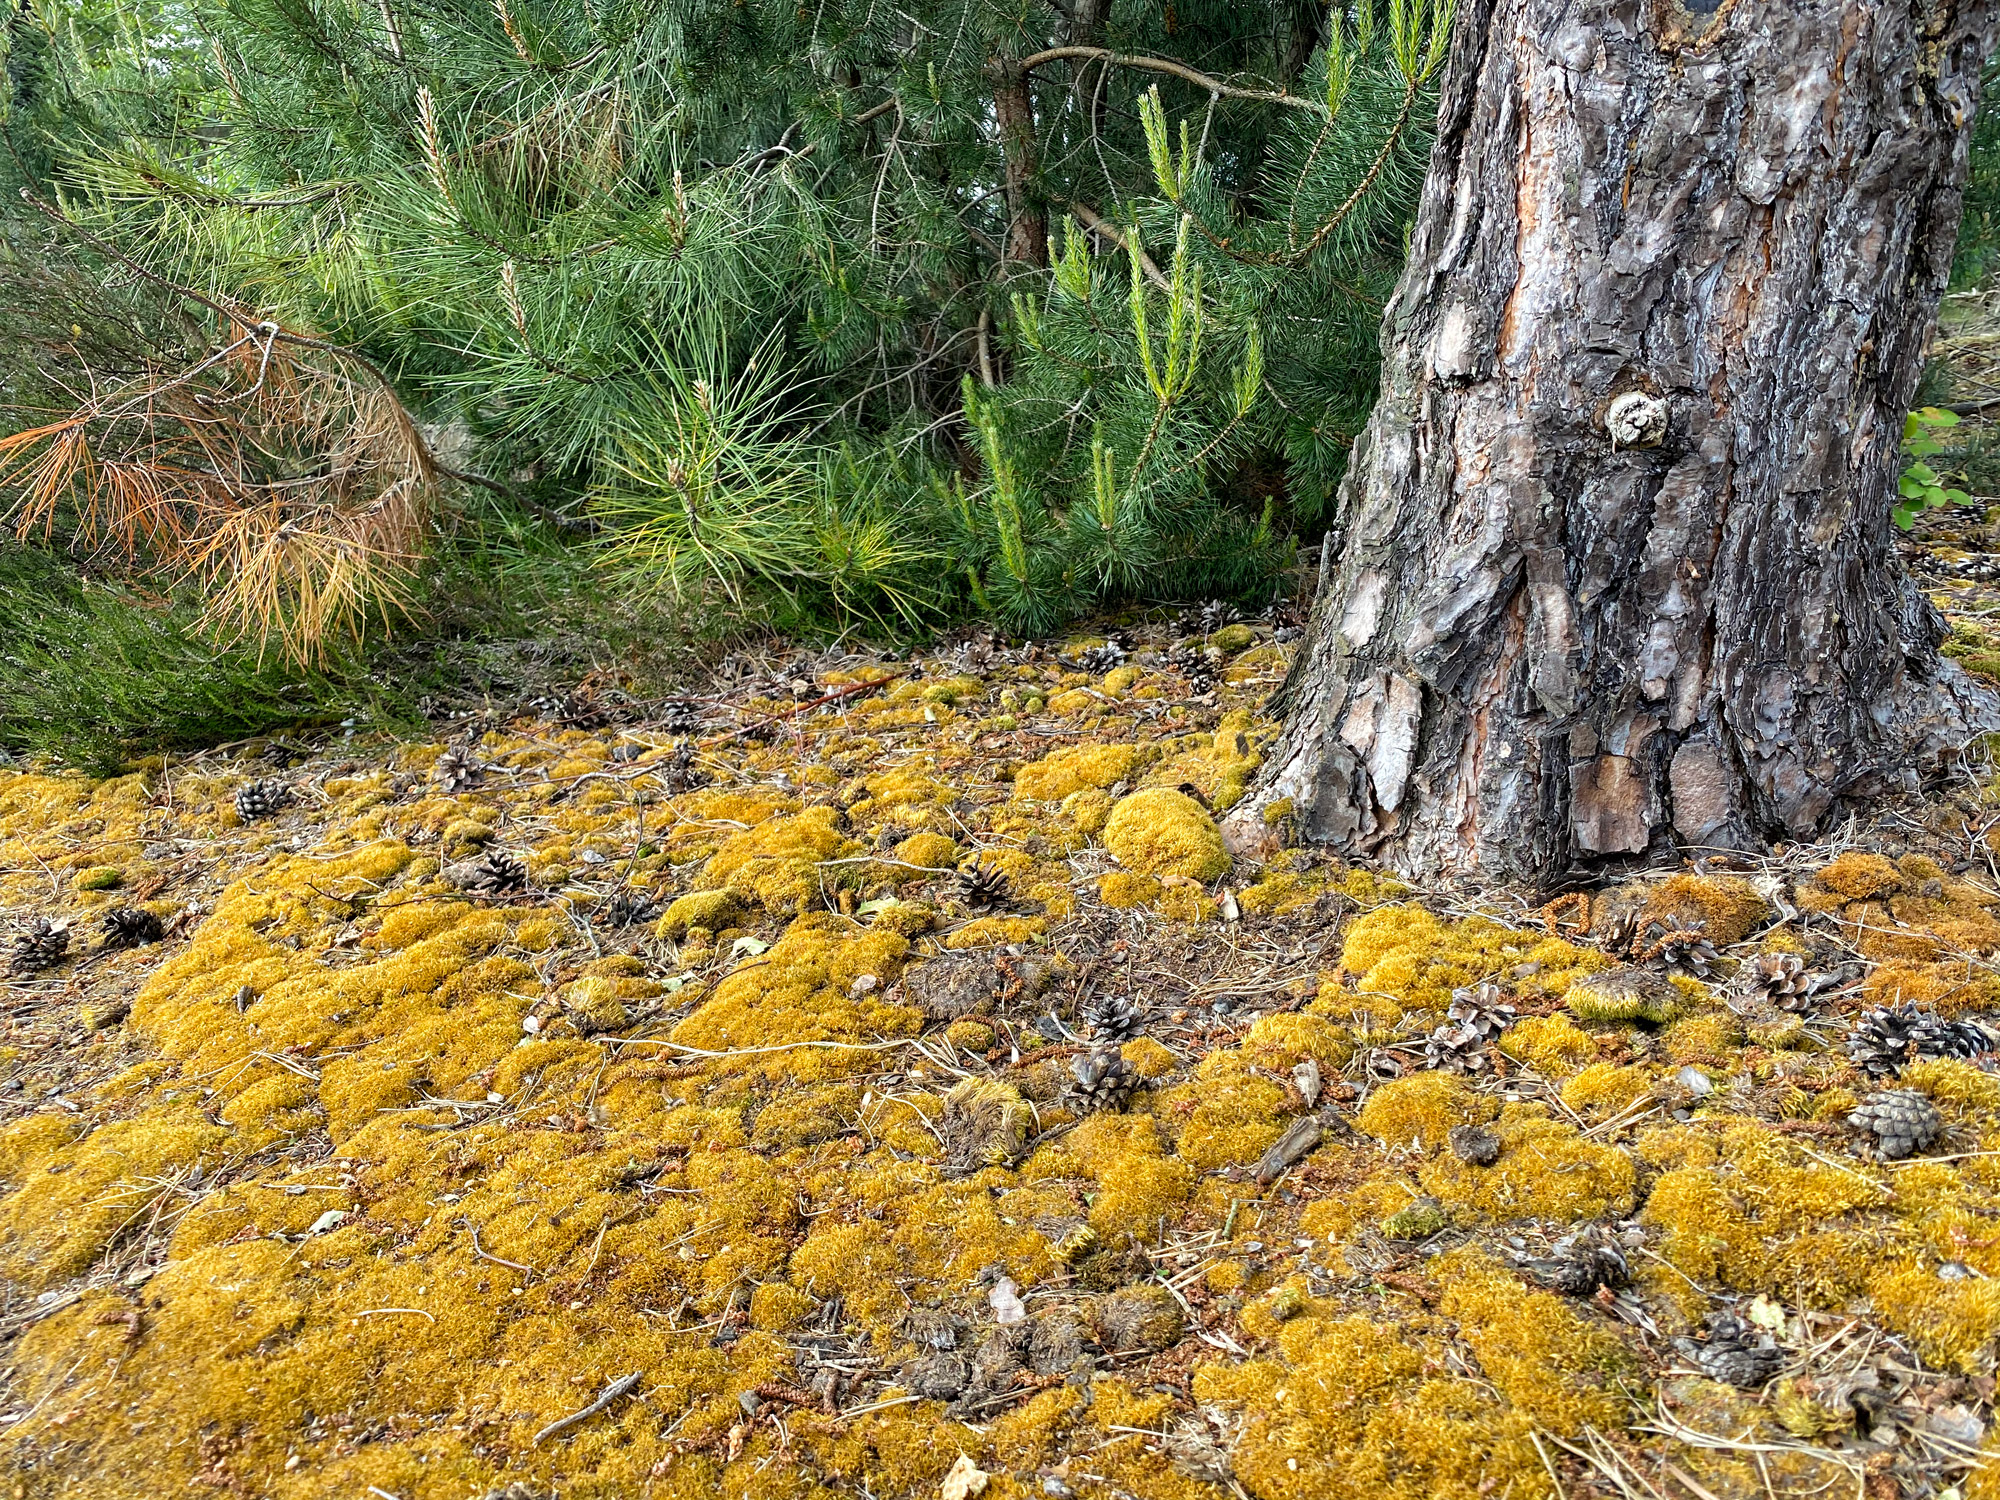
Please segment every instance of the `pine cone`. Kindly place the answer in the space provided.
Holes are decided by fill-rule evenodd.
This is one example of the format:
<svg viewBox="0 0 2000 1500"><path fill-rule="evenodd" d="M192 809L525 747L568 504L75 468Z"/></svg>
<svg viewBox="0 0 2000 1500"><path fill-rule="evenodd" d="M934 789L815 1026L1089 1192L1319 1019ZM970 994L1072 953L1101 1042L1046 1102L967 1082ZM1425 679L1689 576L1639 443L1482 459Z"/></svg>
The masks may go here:
<svg viewBox="0 0 2000 1500"><path fill-rule="evenodd" d="M996 658L996 646L993 636L981 634L960 643L953 654L954 665L962 672L976 675L984 673L992 667Z"/></svg>
<svg viewBox="0 0 2000 1500"><path fill-rule="evenodd" d="M1116 1042L1129 1038L1140 1029L1142 1018L1139 1008L1128 996L1097 996L1087 1001L1083 1009L1082 1019L1089 1034L1100 1042Z"/></svg>
<svg viewBox="0 0 2000 1500"><path fill-rule="evenodd" d="M621 888L613 893L602 908L603 924L611 928L622 928L649 919L658 909L658 903L647 891L628 888Z"/></svg>
<svg viewBox="0 0 2000 1500"><path fill-rule="evenodd" d="M1212 599L1202 604L1197 610L1182 612L1181 618L1187 628L1198 630L1204 637L1240 619L1238 611L1226 601Z"/></svg>
<svg viewBox="0 0 2000 1500"><path fill-rule="evenodd" d="M1165 657L1165 664L1186 679L1190 692L1198 696L1212 690L1214 685L1216 662L1198 642L1183 642L1170 650Z"/></svg>
<svg viewBox="0 0 2000 1500"><path fill-rule="evenodd" d="M1504 1003L1504 993L1497 984L1486 982L1455 990L1447 1013L1450 1020L1459 1026L1476 1032L1482 1039L1489 1040L1497 1037L1515 1020L1515 1008Z"/></svg>
<svg viewBox="0 0 2000 1500"><path fill-rule="evenodd" d="M1829 983L1831 975L1807 969L1804 960L1795 954L1785 953L1760 954L1740 971L1740 982L1746 994L1788 1012L1803 1013L1811 1009L1814 996Z"/></svg>
<svg viewBox="0 0 2000 1500"><path fill-rule="evenodd" d="M489 851L473 864L464 882L464 889L493 895L517 890L526 885L527 871L525 864L517 858L500 851Z"/></svg>
<svg viewBox="0 0 2000 1500"><path fill-rule="evenodd" d="M702 706L689 700L673 700L664 705L662 713L662 724L668 733L679 735L692 734L700 728L703 720Z"/></svg>
<svg viewBox="0 0 2000 1500"><path fill-rule="evenodd" d="M59 964L67 955L70 937L67 927L45 918L37 918L15 936L8 967L15 973L24 973L47 969Z"/></svg>
<svg viewBox="0 0 2000 1500"><path fill-rule="evenodd" d="M1670 970L1706 979L1719 972L1721 958L1718 952L1699 927L1665 931L1647 948L1646 957L1659 961Z"/></svg>
<svg viewBox="0 0 2000 1500"><path fill-rule="evenodd" d="M1857 1066L1872 1077L1894 1076L1911 1062L1924 1059L1946 1058L1973 1059L1994 1051L1997 1039L1976 1023L1948 1021L1909 1002L1870 1009L1857 1020L1845 1042L1846 1053Z"/></svg>
<svg viewBox="0 0 2000 1500"><path fill-rule="evenodd" d="M483 774L486 768L485 764L477 760L469 746L453 746L445 750L434 765L434 774L446 794L454 794L474 784Z"/></svg>
<svg viewBox="0 0 2000 1500"><path fill-rule="evenodd" d="M1550 1260L1536 1263L1535 1270L1548 1285L1562 1294L1577 1297L1589 1297L1605 1286L1614 1289L1627 1284L1629 1270L1622 1248L1607 1231L1593 1228L1555 1242Z"/></svg>
<svg viewBox="0 0 2000 1500"><path fill-rule="evenodd" d="M980 863L975 863L960 870L957 877L958 893L968 907L976 909L994 906L1004 901L1010 892L1008 876L998 868Z"/></svg>
<svg viewBox="0 0 2000 1500"><path fill-rule="evenodd" d="M270 816L291 803L293 796L292 789L280 779L263 776L244 783L235 793L234 804L238 817L247 823Z"/></svg>
<svg viewBox="0 0 2000 1500"><path fill-rule="evenodd" d="M1847 1117L1849 1125L1872 1134L1874 1142L1866 1148L1877 1160L1902 1160L1927 1148L1942 1136L1945 1130L1942 1116L1926 1097L1912 1090L1888 1090L1874 1093Z"/></svg>
<svg viewBox="0 0 2000 1500"><path fill-rule="evenodd" d="M658 765L656 774L670 793L675 794L697 789L708 784L711 778L706 772L694 765L692 743L686 740L678 741L672 755Z"/></svg>
<svg viewBox="0 0 2000 1500"><path fill-rule="evenodd" d="M1769 1382L1786 1360L1783 1351L1762 1342L1755 1328L1730 1313L1723 1312L1710 1316L1707 1341L1694 1348L1695 1362L1710 1379L1746 1390L1758 1389Z"/></svg>
<svg viewBox="0 0 2000 1500"><path fill-rule="evenodd" d="M164 927L158 916L151 912L140 908L116 908L107 912L102 919L105 948L124 949L161 941L164 936Z"/></svg>
<svg viewBox="0 0 2000 1500"><path fill-rule="evenodd" d="M1084 1110L1121 1109L1140 1081L1116 1046L1101 1046L1072 1059L1071 1070L1075 1080L1069 1091L1072 1101Z"/></svg>
<svg viewBox="0 0 2000 1500"><path fill-rule="evenodd" d="M1080 670L1094 674L1102 674L1114 670L1125 663L1129 654L1125 641L1115 634L1102 645L1087 648L1076 656L1076 665Z"/></svg>
<svg viewBox="0 0 2000 1500"><path fill-rule="evenodd" d="M1456 1073L1482 1073L1492 1065L1484 1034L1471 1026L1445 1025L1435 1029L1425 1042L1425 1067Z"/></svg>
<svg viewBox="0 0 2000 1500"><path fill-rule="evenodd" d="M1639 945L1638 913L1634 910L1627 909L1614 915L1600 928L1591 934L1597 946L1606 953L1625 959L1633 958Z"/></svg>
<svg viewBox="0 0 2000 1500"><path fill-rule="evenodd" d="M1486 1167L1497 1161L1501 1152L1501 1140L1494 1131L1475 1125L1455 1126L1448 1134L1447 1143L1455 1157L1468 1165Z"/></svg>

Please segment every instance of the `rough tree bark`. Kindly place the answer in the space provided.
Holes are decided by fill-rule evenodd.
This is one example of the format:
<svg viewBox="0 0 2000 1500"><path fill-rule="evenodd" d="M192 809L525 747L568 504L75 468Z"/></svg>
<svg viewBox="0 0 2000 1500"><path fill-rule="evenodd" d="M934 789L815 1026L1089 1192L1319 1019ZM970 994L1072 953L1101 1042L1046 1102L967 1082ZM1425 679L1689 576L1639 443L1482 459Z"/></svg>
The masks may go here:
<svg viewBox="0 0 2000 1500"><path fill-rule="evenodd" d="M1980 65L1996 36L1993 0L1726 0L1709 15L1667 0L1462 0L1407 274L1385 312L1383 393L1355 448L1311 632L1280 698L1288 718L1256 790L1229 822L1238 848L1270 847L1264 812L1288 798L1302 833L1424 878L1557 882L1689 848L1749 846L1815 829L1840 800L1899 782L1985 728L1990 709L1937 651L1943 623L1895 561L1890 517L1899 435L1951 260Z"/></svg>
<svg viewBox="0 0 2000 1500"><path fill-rule="evenodd" d="M1047 265L1047 229L1045 209L1035 192L1034 177L1037 166L1036 126L1029 77L1017 58L997 55L987 65L1003 153L1003 186L1010 224L1004 249L1006 261L1039 268Z"/></svg>

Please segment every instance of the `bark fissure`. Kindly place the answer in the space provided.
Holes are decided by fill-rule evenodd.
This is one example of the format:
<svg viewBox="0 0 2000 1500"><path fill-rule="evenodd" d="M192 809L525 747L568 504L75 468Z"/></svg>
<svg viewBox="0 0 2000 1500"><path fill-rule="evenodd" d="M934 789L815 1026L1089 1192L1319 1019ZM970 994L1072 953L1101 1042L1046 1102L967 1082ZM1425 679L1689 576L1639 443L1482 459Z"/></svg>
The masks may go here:
<svg viewBox="0 0 2000 1500"><path fill-rule="evenodd" d="M1942 623L1896 565L1889 520L1900 429L1950 262L1978 69L1995 36L1995 4L1961 5L1932 21L1878 0L1733 0L1699 29L1675 1L1464 0L1438 116L1439 130L1404 281L1385 311L1383 394L1352 455L1341 531L1306 647L1282 691L1288 728L1269 758L1255 804L1290 798L1306 835L1381 857L1413 874L1546 883L1692 846L1743 847L1811 831L1840 798L1882 786L1966 740L1990 711L1937 653ZM1615 447L1604 424L1612 400L1631 391L1665 402L1667 427L1657 446ZM1263 824L1248 811L1233 826L1246 843Z"/></svg>

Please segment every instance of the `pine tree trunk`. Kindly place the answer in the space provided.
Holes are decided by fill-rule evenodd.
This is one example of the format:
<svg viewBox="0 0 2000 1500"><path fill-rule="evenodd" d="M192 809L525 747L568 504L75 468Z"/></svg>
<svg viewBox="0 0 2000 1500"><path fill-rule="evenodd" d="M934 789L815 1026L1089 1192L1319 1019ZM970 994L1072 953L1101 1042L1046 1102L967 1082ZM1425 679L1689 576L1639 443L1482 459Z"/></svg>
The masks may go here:
<svg viewBox="0 0 2000 1500"><path fill-rule="evenodd" d="M1036 194L1034 179L1037 163L1036 130L1029 77L1015 57L996 57L987 64L1003 153L1003 186L1010 224L1004 249L1007 262L1043 268L1047 263L1046 213Z"/></svg>
<svg viewBox="0 0 2000 1500"><path fill-rule="evenodd" d="M1900 435L1952 257L1980 66L1996 34L1993 0L1944 0L1932 15L1883 0L1729 0L1707 15L1666 0L1463 0L1406 277L1385 311L1383 393L1353 455L1311 632L1281 696L1288 720L1255 792L1229 821L1239 849L1269 849L1266 810L1289 798L1301 834L1421 877L1554 883L1651 858L1809 834L1844 800L1901 784L1987 726L1988 704L1938 652L1943 622L1896 562L1890 521Z"/></svg>

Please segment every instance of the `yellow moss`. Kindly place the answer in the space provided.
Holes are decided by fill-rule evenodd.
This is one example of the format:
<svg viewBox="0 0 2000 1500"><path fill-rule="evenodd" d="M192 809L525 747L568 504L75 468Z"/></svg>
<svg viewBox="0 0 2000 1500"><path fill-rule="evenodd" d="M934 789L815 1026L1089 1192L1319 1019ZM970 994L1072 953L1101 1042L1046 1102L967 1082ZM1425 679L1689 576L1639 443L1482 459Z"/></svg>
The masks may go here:
<svg viewBox="0 0 2000 1500"><path fill-rule="evenodd" d="M1152 905L1158 901L1164 889L1160 882L1152 876L1121 870L1109 872L1100 879L1098 889L1099 900L1107 907L1124 910Z"/></svg>
<svg viewBox="0 0 2000 1500"><path fill-rule="evenodd" d="M1535 971L1527 987L1558 993L1576 976L1604 966L1603 956L1476 917L1446 925L1420 906L1381 906L1358 917L1348 928L1341 959L1341 971L1354 977L1359 991L1385 993L1412 1009L1442 1010L1449 1005L1452 991L1523 965L1532 965Z"/></svg>
<svg viewBox="0 0 2000 1500"><path fill-rule="evenodd" d="M72 883L78 891L101 891L113 889L122 883L125 874L118 866L98 865L81 869L73 878Z"/></svg>
<svg viewBox="0 0 2000 1500"><path fill-rule="evenodd" d="M1150 1080L1164 1076L1178 1068L1178 1062L1173 1053L1161 1043L1151 1038L1142 1037L1122 1044L1121 1051L1123 1058L1141 1078Z"/></svg>
<svg viewBox="0 0 2000 1500"><path fill-rule="evenodd" d="M1549 1016L1524 1018L1504 1032L1499 1042L1500 1050L1548 1078L1560 1080L1573 1073L1595 1056L1595 1043L1568 1016L1558 1013Z"/></svg>
<svg viewBox="0 0 2000 1500"><path fill-rule="evenodd" d="M714 933L740 922L752 906L747 893L732 888L692 892L677 898L670 904L656 925L657 935L667 939L679 939L697 927Z"/></svg>
<svg viewBox="0 0 2000 1500"><path fill-rule="evenodd" d="M7 1247L0 1271L33 1290L84 1271L116 1233L174 1197L176 1176L221 1148L228 1132L208 1124L191 1110L170 1106L126 1122L102 1125L81 1140L49 1152L24 1181L0 1200L0 1238Z"/></svg>
<svg viewBox="0 0 2000 1500"><path fill-rule="evenodd" d="M1424 1186L1446 1204L1497 1219L1542 1218L1563 1222L1629 1213L1635 1200L1636 1168L1629 1154L1613 1145L1589 1140L1568 1124L1504 1110L1495 1127L1501 1141L1501 1154L1493 1166L1475 1169L1447 1151L1426 1164L1419 1174Z"/></svg>
<svg viewBox="0 0 2000 1500"><path fill-rule="evenodd" d="M800 1290L785 1282L767 1282L758 1286L751 1297L750 1316L753 1327L769 1331L781 1331L802 1321L814 1308L813 1300Z"/></svg>
<svg viewBox="0 0 2000 1500"><path fill-rule="evenodd" d="M860 846L839 831L837 810L822 806L775 818L730 836L704 866L703 877L712 887L740 886L754 893L759 903L774 913L798 915L823 902L830 891L857 883L856 866L829 867L825 862L859 853Z"/></svg>
<svg viewBox="0 0 2000 1500"><path fill-rule="evenodd" d="M1072 793L1062 799L1062 810L1079 832L1086 837L1096 837L1101 834L1116 801L1107 791L1092 787Z"/></svg>
<svg viewBox="0 0 2000 1500"><path fill-rule="evenodd" d="M1218 878L1229 870L1230 860L1213 819L1198 804L1181 792L1165 788L1149 788L1122 798L1112 812L1103 832L1105 848L1130 871L1157 876L1173 874L1204 882Z"/></svg>
<svg viewBox="0 0 2000 1500"><path fill-rule="evenodd" d="M1813 876L1812 883L1820 890L1845 901L1876 899L1900 890L1903 884L1903 876L1893 863L1880 855L1858 852L1853 852L1841 856Z"/></svg>
<svg viewBox="0 0 2000 1500"><path fill-rule="evenodd" d="M1645 1069L1637 1067L1619 1067L1604 1062L1583 1067L1561 1089L1561 1098L1569 1109L1594 1123L1622 1114L1640 1100L1650 1097L1653 1092L1651 1078Z"/></svg>
<svg viewBox="0 0 2000 1500"><path fill-rule="evenodd" d="M1661 1046L1668 1060L1676 1064L1703 1064L1725 1067L1743 1040L1743 1029L1733 1014L1724 1009L1687 1017L1670 1024L1661 1034Z"/></svg>
<svg viewBox="0 0 2000 1500"><path fill-rule="evenodd" d="M946 870L954 869L957 863L958 845L949 837L938 833L924 832L915 834L896 845L894 851L895 858L907 865ZM914 871L893 871L895 877L916 876Z"/></svg>
<svg viewBox="0 0 2000 1500"><path fill-rule="evenodd" d="M977 918L966 923L946 939L946 947L955 950L1001 945L1027 943L1044 932L1047 926L1046 919L1015 916Z"/></svg>
<svg viewBox="0 0 2000 1500"><path fill-rule="evenodd" d="M1441 1148L1450 1129L1490 1117L1491 1103L1473 1092L1461 1077L1440 1071L1425 1071L1392 1080L1374 1091L1355 1120L1359 1129L1390 1146L1417 1145L1429 1152Z"/></svg>
<svg viewBox="0 0 2000 1500"><path fill-rule="evenodd" d="M1018 770L1013 784L1016 798L1057 803L1086 788L1106 789L1121 781L1129 780L1154 756L1150 746L1135 744L1091 744L1060 749Z"/></svg>

